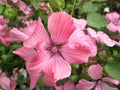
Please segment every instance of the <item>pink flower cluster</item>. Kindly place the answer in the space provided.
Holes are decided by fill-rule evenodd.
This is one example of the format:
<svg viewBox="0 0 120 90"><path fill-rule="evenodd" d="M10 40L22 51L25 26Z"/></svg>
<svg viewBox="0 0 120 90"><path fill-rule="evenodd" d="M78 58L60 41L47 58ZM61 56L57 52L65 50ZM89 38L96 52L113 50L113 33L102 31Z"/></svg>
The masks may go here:
<svg viewBox="0 0 120 90"><path fill-rule="evenodd" d="M4 19L4 18L1 14L0 16L0 39L3 44L7 46L10 44L11 40L9 33L7 30L8 30L8 25L6 24L10 21L6 19Z"/></svg>
<svg viewBox="0 0 120 90"><path fill-rule="evenodd" d="M38 18L38 21L27 21L24 23L28 26L24 28L11 28L13 29L8 28L7 24L9 20L3 18L3 16L0 16L0 39L3 44L7 46L12 42L22 42L23 46L17 50L13 51L13 53L18 55L24 59L27 71L30 77L30 90L32 90L36 85L40 77L43 75L43 80L45 84L49 86L53 86L56 90L80 90L78 89L85 90L89 90L93 88L95 88L95 90L119 90L116 88L111 87L104 82L110 82L116 85L120 82L109 77L102 77L102 73L103 69L99 64L90 66L88 70L88 73L92 81L88 81L84 79L79 80L78 84L75 86L71 81L67 81L63 86L57 86L56 83L59 80L66 78L70 76L72 71L71 64L77 64L88 63L89 57L93 57L96 56L97 52L97 47L96 42L103 43L101 44L106 44L107 46L112 47L115 45L120 46L120 43L116 41L112 38L102 31L97 32L91 28L87 27L87 21L83 19L77 19L72 17L68 14L64 12L56 12L52 14L51 14L48 19L48 30L45 30L45 29L40 18ZM106 14L105 18L111 22L107 26L108 30L115 32L120 30L120 20L119 22L120 15L115 12L108 14ZM20 10L28 17L31 13L31 9L25 5L23 1L19 0L11 0L13 3L17 4ZM6 90L10 90L11 89L10 85L10 81L6 76L6 75L1 73L0 85ZM13 89L11 90L14 90L16 86L16 80L15 78L11 78ZM7 83L3 83L2 80L3 82L4 76L8 81ZM43 3L40 3L41 7L45 7ZM6 30L10 30L9 32Z"/></svg>

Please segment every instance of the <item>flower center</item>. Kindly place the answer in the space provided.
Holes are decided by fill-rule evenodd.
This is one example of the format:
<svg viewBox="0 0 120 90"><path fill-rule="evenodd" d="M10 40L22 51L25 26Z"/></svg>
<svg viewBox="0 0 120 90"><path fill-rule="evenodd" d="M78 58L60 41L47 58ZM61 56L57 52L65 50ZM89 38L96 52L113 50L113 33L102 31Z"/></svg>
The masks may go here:
<svg viewBox="0 0 120 90"><path fill-rule="evenodd" d="M56 46L54 46L53 48L52 46L51 52L56 53L58 50Z"/></svg>

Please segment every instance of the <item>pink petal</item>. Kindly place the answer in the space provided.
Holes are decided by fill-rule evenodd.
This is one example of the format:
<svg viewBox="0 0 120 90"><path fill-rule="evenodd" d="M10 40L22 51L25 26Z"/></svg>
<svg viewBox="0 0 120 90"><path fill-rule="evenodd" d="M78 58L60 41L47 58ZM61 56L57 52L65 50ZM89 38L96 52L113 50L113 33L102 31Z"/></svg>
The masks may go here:
<svg viewBox="0 0 120 90"><path fill-rule="evenodd" d="M19 1L17 0L10 0L14 3L17 3Z"/></svg>
<svg viewBox="0 0 120 90"><path fill-rule="evenodd" d="M51 57L51 56L50 52L43 50L42 51L38 51L40 52L33 58L32 59L29 63L29 67L30 65L29 70L30 70L36 73L40 73L46 65L48 65L46 61L49 61Z"/></svg>
<svg viewBox="0 0 120 90"><path fill-rule="evenodd" d="M86 29L89 36L93 38L96 38L97 36L97 35L96 31L91 28L88 28Z"/></svg>
<svg viewBox="0 0 120 90"><path fill-rule="evenodd" d="M5 46L9 46L11 41L11 37L10 37L9 33L5 33L5 34L0 36L0 39L1 41Z"/></svg>
<svg viewBox="0 0 120 90"><path fill-rule="evenodd" d="M107 29L112 32L116 32L117 30L117 26L115 26L111 21L111 23L107 25Z"/></svg>
<svg viewBox="0 0 120 90"><path fill-rule="evenodd" d="M89 49L85 48L87 47L81 46L81 47L74 49L72 49L68 46L67 45L63 46L60 50L61 54L65 60L69 62L70 63L74 64L77 63L77 64L80 63L84 63L88 62L88 59L91 54L90 53Z"/></svg>
<svg viewBox="0 0 120 90"><path fill-rule="evenodd" d="M36 72L32 70L31 69L32 65L31 67L31 62L26 62L26 66L28 74L29 74L30 80L30 90L33 90L33 87L34 89L39 79L42 74L42 71L39 70L39 72Z"/></svg>
<svg viewBox="0 0 120 90"><path fill-rule="evenodd" d="M105 77L101 79L106 82L110 82L116 85L120 84L119 83L119 81L109 77Z"/></svg>
<svg viewBox="0 0 120 90"><path fill-rule="evenodd" d="M15 90L16 86L17 85L16 80L11 80L11 90Z"/></svg>
<svg viewBox="0 0 120 90"><path fill-rule="evenodd" d="M119 19L120 17L120 15L116 12L111 12L113 13L109 13L105 15L105 18L108 20L113 22Z"/></svg>
<svg viewBox="0 0 120 90"><path fill-rule="evenodd" d="M16 28L12 28L14 29L10 30L10 35L13 41L15 41L19 42L24 41L30 37L24 33L20 31Z"/></svg>
<svg viewBox="0 0 120 90"><path fill-rule="evenodd" d="M28 61L32 60L32 58L36 55L36 51L34 50L35 49L27 48L23 46L24 47L22 47L17 50L13 51L13 53L18 55L24 59L24 60Z"/></svg>
<svg viewBox="0 0 120 90"><path fill-rule="evenodd" d="M70 36L70 37L68 41L68 43L61 47L60 51L62 56L64 57L64 59L71 63L81 63L88 62L88 58L91 56L92 56L96 55L97 51L97 48L94 41L93 42L91 38L90 40L90 37L84 34L83 31L77 30Z"/></svg>
<svg viewBox="0 0 120 90"><path fill-rule="evenodd" d="M45 85L54 87L56 90L62 90L62 86L57 86L55 81L53 81L55 80L51 78L46 75L43 76L43 81L45 84Z"/></svg>
<svg viewBox="0 0 120 90"><path fill-rule="evenodd" d="M79 19L73 18L74 24L76 28L80 30L84 30L87 24L87 21L84 19Z"/></svg>
<svg viewBox="0 0 120 90"><path fill-rule="evenodd" d="M76 86L76 90L90 90L95 86L95 82L90 82L84 79L81 79L77 85Z"/></svg>
<svg viewBox="0 0 120 90"><path fill-rule="evenodd" d="M97 53L97 47L94 39L87 35L82 31L78 30L75 30L73 34L72 34L68 40L68 43L69 47L74 48L76 48L80 46L81 47L88 48L90 50L91 54L90 56L92 57L96 55Z"/></svg>
<svg viewBox="0 0 120 90"><path fill-rule="evenodd" d="M48 35L44 28L44 27L40 19L41 18L38 18L38 22L36 26L35 30L32 35L31 35L29 39L28 39L24 42L24 46L31 48L29 47L35 47L38 42L42 40L46 41L47 45L50 46L50 40Z"/></svg>
<svg viewBox="0 0 120 90"><path fill-rule="evenodd" d="M28 21L26 22L27 26L26 29L25 27L23 31L26 35L31 36L31 35L35 30L36 25L37 25L36 21Z"/></svg>
<svg viewBox="0 0 120 90"><path fill-rule="evenodd" d="M2 74L1 72L0 79L0 85L1 85L3 89L8 90L10 90L10 80L6 75L4 72Z"/></svg>
<svg viewBox="0 0 120 90"><path fill-rule="evenodd" d="M103 82L99 81L96 86L95 89L96 90L117 90L119 89L115 88L109 86Z"/></svg>
<svg viewBox="0 0 120 90"><path fill-rule="evenodd" d="M44 67L43 69L44 73L52 78L56 81L70 76L71 72L71 68L69 64L69 63L64 60L63 59L62 57L57 54L55 54L50 58L48 59L50 60L44 61L44 62L43 66L44 64L43 68Z"/></svg>
<svg viewBox="0 0 120 90"><path fill-rule="evenodd" d="M101 78L102 78L102 69L101 65L97 64L98 65L93 65L88 68L88 73L91 78L95 80L97 80Z"/></svg>
<svg viewBox="0 0 120 90"><path fill-rule="evenodd" d="M0 25L0 33L4 33L7 29L8 31L8 27L7 24L2 24L4 25Z"/></svg>
<svg viewBox="0 0 120 90"><path fill-rule="evenodd" d="M70 36L73 32L75 29L74 25L73 24L73 20L71 16L66 13L62 12L56 12L58 13L54 13L49 17L48 24L48 29L51 35L52 40L54 44L61 44L65 43Z"/></svg>
<svg viewBox="0 0 120 90"><path fill-rule="evenodd" d="M75 90L75 86L71 81L67 81L64 85L64 90Z"/></svg>
<svg viewBox="0 0 120 90"><path fill-rule="evenodd" d="M98 42L105 43L107 46L112 47L115 45L115 41L111 39L110 38L108 35L101 31L97 32L98 37L96 38Z"/></svg>

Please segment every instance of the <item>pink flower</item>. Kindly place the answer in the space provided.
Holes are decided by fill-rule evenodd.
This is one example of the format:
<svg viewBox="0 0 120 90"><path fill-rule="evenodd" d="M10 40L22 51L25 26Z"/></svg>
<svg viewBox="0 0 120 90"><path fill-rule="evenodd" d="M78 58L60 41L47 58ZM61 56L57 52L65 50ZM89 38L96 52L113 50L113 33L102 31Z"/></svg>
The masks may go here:
<svg viewBox="0 0 120 90"><path fill-rule="evenodd" d="M88 35L96 40L97 42L106 44L107 46L112 47L115 45L120 46L120 43L116 41L111 39L107 34L101 31L96 32L96 31L90 28L85 29L87 30Z"/></svg>
<svg viewBox="0 0 120 90"><path fill-rule="evenodd" d="M116 32L116 31L120 32L120 15L116 12L111 12L113 13L109 13L105 15L105 18L111 22L107 25L108 30L113 31L111 32Z"/></svg>
<svg viewBox="0 0 120 90"><path fill-rule="evenodd" d="M26 5L22 0L18 0L17 3L19 10L23 12L25 15L29 17L31 15L32 11L31 7Z"/></svg>
<svg viewBox="0 0 120 90"><path fill-rule="evenodd" d="M28 27L17 29L18 28L14 28L10 30L10 34L12 41L23 42L27 39L28 39L30 35L34 32L36 25L36 21L28 21L26 22L27 26Z"/></svg>
<svg viewBox="0 0 120 90"><path fill-rule="evenodd" d="M17 3L19 1L17 0L10 0L14 3Z"/></svg>
<svg viewBox="0 0 120 90"><path fill-rule="evenodd" d="M61 12L56 12L58 13L54 13L49 17L48 24L48 30L50 34L50 36L49 36L44 28L43 24L42 24L40 19L38 19L38 22L36 26L35 30L32 34L28 39L24 41L24 48L27 48L23 50L23 48L18 50L14 51L14 53L22 57L26 60L26 63L28 71L30 71L33 76L38 75L36 76L40 76L39 74L42 72L51 78L53 78L55 82L56 81L70 76L71 72L71 68L70 64L73 63L83 63L88 62L88 58L91 56L93 56L93 52L91 48L91 45L96 45L89 39L91 38L85 35L80 35L82 34L80 30L75 30L74 24L73 20L71 16L65 13ZM30 61L28 57L29 55L28 54L33 53L29 51L32 49L34 50L34 47L37 53L34 58L33 57ZM33 79L33 77L30 78ZM34 75L33 73L34 71ZM36 80L37 82L37 79Z"/></svg>
<svg viewBox="0 0 120 90"><path fill-rule="evenodd" d="M11 82L11 90L15 90L17 83L16 83L18 76L17 72L16 74L15 72L11 77L10 84Z"/></svg>
<svg viewBox="0 0 120 90"><path fill-rule="evenodd" d="M102 75L103 67L102 69L101 65L97 64L98 65L93 65L88 68L88 73L90 77L94 80L93 82L89 82L89 81L83 79L79 81L79 82L76 86L76 90L79 90L79 88L83 88L80 90L91 90L95 85L95 90L119 90L116 88L111 87L105 83L108 82L112 83L116 85L118 85L119 81L116 80L109 77L103 77L102 79Z"/></svg>
<svg viewBox="0 0 120 90"><path fill-rule="evenodd" d="M5 73L0 70L0 83L1 87L5 90L11 90L10 87L10 80L6 75Z"/></svg>
<svg viewBox="0 0 120 90"><path fill-rule="evenodd" d="M0 0L0 4L5 5L6 4L6 0Z"/></svg>
<svg viewBox="0 0 120 90"><path fill-rule="evenodd" d="M39 2L39 6L42 7L40 8L46 12L46 14L50 14L50 11L48 7L45 2Z"/></svg>
<svg viewBox="0 0 120 90"><path fill-rule="evenodd" d="M3 44L7 46L10 44L11 39L9 33L8 31L7 33L8 28L7 24L9 21L9 20L2 18L4 17L0 15L0 39Z"/></svg>
<svg viewBox="0 0 120 90"><path fill-rule="evenodd" d="M77 28L77 29L82 30L84 30L87 24L87 21L84 19L79 19L73 18L74 24Z"/></svg>

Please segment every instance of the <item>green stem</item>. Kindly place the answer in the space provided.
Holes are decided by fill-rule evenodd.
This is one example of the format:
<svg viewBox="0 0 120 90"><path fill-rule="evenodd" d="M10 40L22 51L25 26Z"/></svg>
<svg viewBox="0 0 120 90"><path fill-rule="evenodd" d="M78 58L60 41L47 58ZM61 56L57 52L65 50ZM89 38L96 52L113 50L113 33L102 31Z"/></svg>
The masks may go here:
<svg viewBox="0 0 120 90"><path fill-rule="evenodd" d="M77 0L74 0L73 5L72 11L71 12L71 16L74 16L74 12L76 1Z"/></svg>

